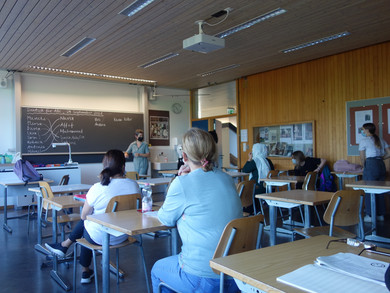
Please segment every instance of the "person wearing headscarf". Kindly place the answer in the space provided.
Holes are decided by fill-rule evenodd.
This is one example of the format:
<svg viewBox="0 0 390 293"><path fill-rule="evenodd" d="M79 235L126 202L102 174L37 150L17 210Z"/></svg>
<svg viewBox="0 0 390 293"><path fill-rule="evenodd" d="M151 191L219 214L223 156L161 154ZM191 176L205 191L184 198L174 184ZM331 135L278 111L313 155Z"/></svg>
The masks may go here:
<svg viewBox="0 0 390 293"><path fill-rule="evenodd" d="M250 173L249 179L256 182L256 194L265 193L265 188L263 185L263 181L261 181L262 178L266 178L270 170L274 170L274 166L271 160L267 158L268 154L268 150L266 144L257 143L252 146L252 152L248 156L248 160L242 169L242 172Z"/></svg>

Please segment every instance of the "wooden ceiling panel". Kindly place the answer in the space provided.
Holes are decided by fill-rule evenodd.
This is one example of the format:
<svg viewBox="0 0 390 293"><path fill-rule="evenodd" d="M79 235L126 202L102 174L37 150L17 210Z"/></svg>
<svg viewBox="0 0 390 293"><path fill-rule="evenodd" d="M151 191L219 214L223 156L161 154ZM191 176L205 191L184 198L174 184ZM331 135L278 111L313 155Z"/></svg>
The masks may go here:
<svg viewBox="0 0 390 293"><path fill-rule="evenodd" d="M28 67L31 65L154 80L161 86L191 89L231 80L244 76L351 50L390 40L390 6L387 0L361 0L357 1L343 0L318 1L314 0L264 0L260 1L246 0L212 0L196 1L178 0L172 1L156 0L134 16L128 17L117 14L135 0L99 0L65 1L27 0L23 1L5 0L0 3L0 68L30 72L39 71ZM204 25L203 29L206 34L213 35L279 7L288 10L284 14L257 24L252 27L225 38L225 48L206 54L183 50L181 41L198 33L197 20L205 20L215 26ZM347 37L286 54L280 52L280 50L347 30L352 34ZM97 40L69 58L60 55L84 37L93 37ZM145 69L138 66L172 52L180 55ZM198 74L239 63L239 67L202 78ZM219 23L224 17L214 18L210 15L228 7L233 9L225 21Z"/></svg>

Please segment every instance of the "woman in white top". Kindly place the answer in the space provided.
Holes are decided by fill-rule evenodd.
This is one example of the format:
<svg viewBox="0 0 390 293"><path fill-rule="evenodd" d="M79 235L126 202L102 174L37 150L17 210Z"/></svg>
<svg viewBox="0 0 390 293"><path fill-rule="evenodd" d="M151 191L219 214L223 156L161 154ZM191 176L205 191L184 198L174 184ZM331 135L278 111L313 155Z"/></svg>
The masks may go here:
<svg viewBox="0 0 390 293"><path fill-rule="evenodd" d="M359 145L361 163L364 167L363 174L363 180L385 181L386 175L386 168L383 160L390 157L390 150L389 145L375 134L376 128L373 123L367 123L362 126L362 135L364 136ZM383 195L376 195L377 216L377 220L383 221L385 212L385 204ZM365 196L365 211L366 215L364 219L366 221L371 221L371 207L370 196Z"/></svg>
<svg viewBox="0 0 390 293"><path fill-rule="evenodd" d="M83 237L93 244L101 245L102 241L103 233L96 223L86 220L87 215L104 213L109 202L114 196L141 193L138 185L135 181L125 177L125 158L123 152L119 150L110 150L105 155L103 159L103 169L100 174L101 182L94 184L88 192L86 198L81 215L81 219L71 232L68 239L60 243L45 244L47 249L59 257L64 257L70 245L78 239ZM81 283L90 283L94 275L94 271L89 269L91 263L92 255L91 250L81 247L80 256L80 263L83 269ZM110 245L119 244L127 239L127 235L116 236L110 236Z"/></svg>

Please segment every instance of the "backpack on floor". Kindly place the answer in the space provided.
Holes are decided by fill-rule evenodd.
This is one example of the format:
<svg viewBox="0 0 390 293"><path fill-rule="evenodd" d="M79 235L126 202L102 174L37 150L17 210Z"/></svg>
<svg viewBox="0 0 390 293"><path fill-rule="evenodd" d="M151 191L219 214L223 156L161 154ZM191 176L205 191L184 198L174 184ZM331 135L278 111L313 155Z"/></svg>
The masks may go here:
<svg viewBox="0 0 390 293"><path fill-rule="evenodd" d="M20 159L15 164L13 169L15 174L19 177L19 179L25 182L25 186L28 182L39 181L43 180L43 175L38 173L34 167L33 167L29 161Z"/></svg>
<svg viewBox="0 0 390 293"><path fill-rule="evenodd" d="M326 165L325 165L320 175L320 185L318 189L319 191L323 191L334 192L337 190L333 177L328 166Z"/></svg>

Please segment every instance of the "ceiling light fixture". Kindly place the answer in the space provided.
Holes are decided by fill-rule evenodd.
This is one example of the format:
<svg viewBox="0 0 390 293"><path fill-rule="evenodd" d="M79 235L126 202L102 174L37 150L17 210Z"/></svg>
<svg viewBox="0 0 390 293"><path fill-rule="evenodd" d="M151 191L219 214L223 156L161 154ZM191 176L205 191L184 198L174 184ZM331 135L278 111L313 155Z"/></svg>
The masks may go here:
<svg viewBox="0 0 390 293"><path fill-rule="evenodd" d="M339 33L326 37L316 40L308 42L292 47L282 50L279 52L288 53L293 52L304 48L316 45L329 41L333 40L350 35L351 34L347 31L345 31L340 33Z"/></svg>
<svg viewBox="0 0 390 293"><path fill-rule="evenodd" d="M45 71L49 71L61 73L65 73L79 75L83 75L87 76L96 77L106 78L122 80L139 82L142 83L157 83L155 82L157 81L134 78L125 77L110 75L104 74L100 74L84 72L63 69L53 68L38 66L28 66L33 69Z"/></svg>
<svg viewBox="0 0 390 293"><path fill-rule="evenodd" d="M118 13L129 17L135 14L141 10L154 1L155 0L136 0L131 4Z"/></svg>
<svg viewBox="0 0 390 293"><path fill-rule="evenodd" d="M254 18L248 21L236 26L224 31L219 33L215 35L215 37L222 38L224 38L230 35L240 31L244 29L246 29L258 23L274 17L282 14L286 12L287 12L287 10L279 8L274 10Z"/></svg>
<svg viewBox="0 0 390 293"><path fill-rule="evenodd" d="M180 54L178 53L170 53L168 54L167 54L154 60L138 66L139 67L143 68L147 68L162 62L177 56Z"/></svg>
<svg viewBox="0 0 390 293"><path fill-rule="evenodd" d="M60 55L62 56L69 57L73 55L84 48L88 45L90 44L96 40L95 38L88 38L86 37L84 38L72 47Z"/></svg>
<svg viewBox="0 0 390 293"><path fill-rule="evenodd" d="M240 66L240 64L233 64L228 66L227 66L216 69L215 70L203 73L197 74L197 76L205 77L216 73L220 73L219 72L231 69L236 68Z"/></svg>

